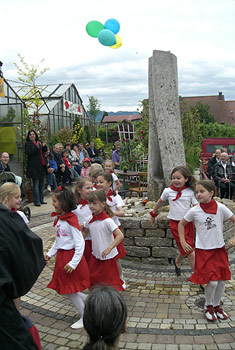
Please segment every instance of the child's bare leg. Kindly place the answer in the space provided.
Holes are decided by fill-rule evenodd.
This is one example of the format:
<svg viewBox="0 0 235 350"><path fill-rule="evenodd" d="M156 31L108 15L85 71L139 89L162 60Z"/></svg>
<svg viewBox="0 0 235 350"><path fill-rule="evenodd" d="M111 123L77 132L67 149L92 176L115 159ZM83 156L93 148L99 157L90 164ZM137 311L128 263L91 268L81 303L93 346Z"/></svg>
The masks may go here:
<svg viewBox="0 0 235 350"><path fill-rule="evenodd" d="M180 254L181 253L179 253L175 260L175 262L178 268L180 268L181 263L185 256Z"/></svg>
<svg viewBox="0 0 235 350"><path fill-rule="evenodd" d="M193 250L189 255L188 253L187 259L188 257L189 264L193 271L194 271L195 261L195 253Z"/></svg>
<svg viewBox="0 0 235 350"><path fill-rule="evenodd" d="M17 299L13 299L16 309L19 311L20 303L20 298L15 298Z"/></svg>

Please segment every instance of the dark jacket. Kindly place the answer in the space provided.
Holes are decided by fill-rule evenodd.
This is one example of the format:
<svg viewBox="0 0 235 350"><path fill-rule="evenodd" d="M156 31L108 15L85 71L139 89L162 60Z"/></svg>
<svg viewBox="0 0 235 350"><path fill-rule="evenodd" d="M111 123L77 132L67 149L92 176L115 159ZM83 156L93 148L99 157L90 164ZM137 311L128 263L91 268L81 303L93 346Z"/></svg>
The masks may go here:
<svg viewBox="0 0 235 350"><path fill-rule="evenodd" d="M94 155L91 148L90 145L87 149L88 155L89 153L89 158L94 158L99 156L98 153L98 152L95 148L93 149L94 153Z"/></svg>
<svg viewBox="0 0 235 350"><path fill-rule="evenodd" d="M212 157L208 162L207 173L209 179L213 178L214 172L214 166L218 163L217 160L216 156Z"/></svg>
<svg viewBox="0 0 235 350"><path fill-rule="evenodd" d="M32 141L28 140L25 144L25 152L28 157L27 167L26 174L27 178L40 178L45 176L46 172L46 166L42 165L41 153L39 149ZM42 151L44 160L46 165L46 163L44 154L47 150L47 146L42 146L42 145L39 141L39 146Z"/></svg>
<svg viewBox="0 0 235 350"><path fill-rule="evenodd" d="M7 172L11 172L11 170L9 164L6 164L3 168L3 166L0 160L0 172L4 171Z"/></svg>
<svg viewBox="0 0 235 350"><path fill-rule="evenodd" d="M222 163L217 163L214 167L214 173L213 178L215 182L216 185L219 186L221 179L226 177L225 175L225 171L223 166ZM233 174L233 167L230 165L226 164L226 169L227 179L228 177L231 181Z"/></svg>

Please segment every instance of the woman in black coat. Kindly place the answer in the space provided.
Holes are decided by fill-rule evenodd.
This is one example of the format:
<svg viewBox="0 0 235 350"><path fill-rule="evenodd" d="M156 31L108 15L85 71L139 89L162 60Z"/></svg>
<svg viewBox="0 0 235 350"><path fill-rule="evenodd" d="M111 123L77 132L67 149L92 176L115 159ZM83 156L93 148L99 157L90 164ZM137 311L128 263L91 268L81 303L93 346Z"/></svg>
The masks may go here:
<svg viewBox="0 0 235 350"><path fill-rule="evenodd" d="M38 138L38 136L35 130L30 130L27 136L25 146L25 152L28 157L26 176L28 178L32 178L33 184L33 191L34 205L39 206L42 204L47 204L44 201L44 184L46 173L46 163L45 159L44 154L47 150L46 143L41 143Z"/></svg>

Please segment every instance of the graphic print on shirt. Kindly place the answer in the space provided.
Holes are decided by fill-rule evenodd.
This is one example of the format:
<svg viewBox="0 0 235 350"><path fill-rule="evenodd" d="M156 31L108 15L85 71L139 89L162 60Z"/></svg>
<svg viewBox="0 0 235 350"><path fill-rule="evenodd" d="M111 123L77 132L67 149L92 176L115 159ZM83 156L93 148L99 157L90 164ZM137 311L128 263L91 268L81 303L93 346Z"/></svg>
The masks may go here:
<svg viewBox="0 0 235 350"><path fill-rule="evenodd" d="M210 217L207 217L206 220L206 222L204 223L207 228L207 230L209 230L217 226L215 225L217 224L213 224L214 219Z"/></svg>

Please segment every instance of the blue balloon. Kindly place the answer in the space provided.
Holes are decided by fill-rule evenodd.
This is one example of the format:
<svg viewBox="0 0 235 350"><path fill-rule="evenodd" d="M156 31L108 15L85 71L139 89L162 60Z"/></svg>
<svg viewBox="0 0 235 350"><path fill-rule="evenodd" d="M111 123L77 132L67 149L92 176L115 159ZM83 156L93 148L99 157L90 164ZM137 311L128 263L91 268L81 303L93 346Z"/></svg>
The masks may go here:
<svg viewBox="0 0 235 350"><path fill-rule="evenodd" d="M105 29L109 29L111 31L115 34L117 34L118 33L120 29L120 25L118 21L115 19L110 19L106 21L104 27Z"/></svg>
<svg viewBox="0 0 235 350"><path fill-rule="evenodd" d="M113 32L107 29L104 29L100 31L98 35L98 39L101 44L105 46L111 46L116 44L116 38Z"/></svg>

